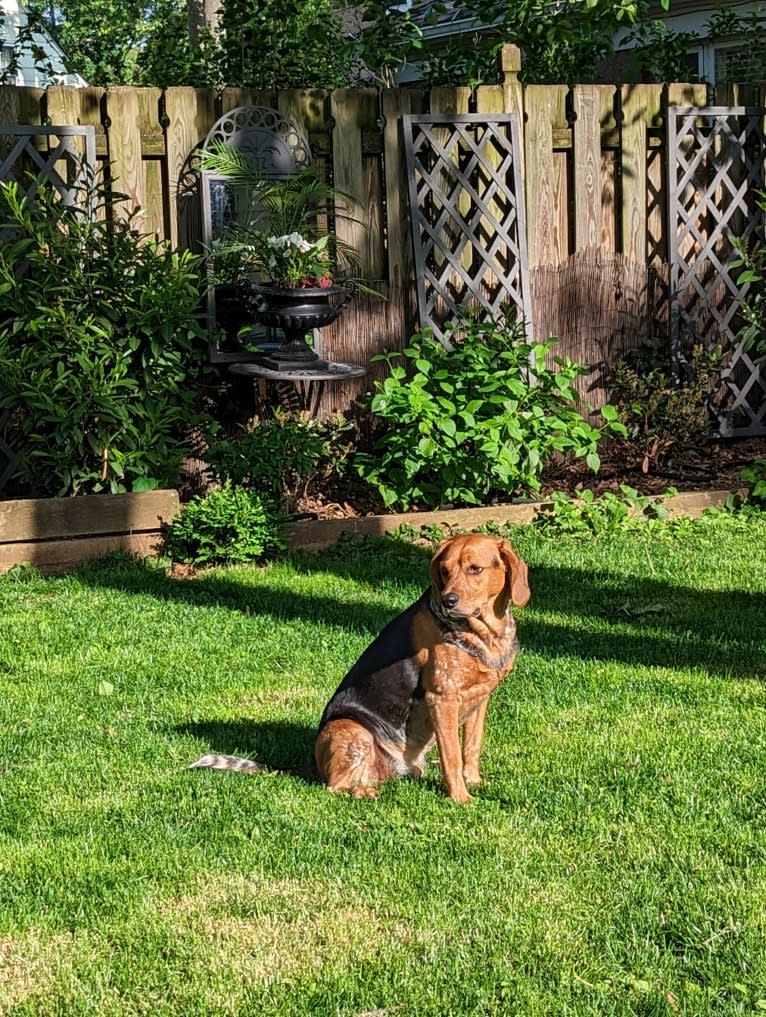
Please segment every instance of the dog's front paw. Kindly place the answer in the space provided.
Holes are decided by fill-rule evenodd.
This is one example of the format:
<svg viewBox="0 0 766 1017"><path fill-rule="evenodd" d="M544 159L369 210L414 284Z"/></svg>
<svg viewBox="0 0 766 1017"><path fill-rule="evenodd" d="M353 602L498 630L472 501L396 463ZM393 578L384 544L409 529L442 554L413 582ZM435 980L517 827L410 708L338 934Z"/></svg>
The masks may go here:
<svg viewBox="0 0 766 1017"><path fill-rule="evenodd" d="M477 768L465 768L463 771L464 782L468 785L478 785L484 782Z"/></svg>
<svg viewBox="0 0 766 1017"><path fill-rule="evenodd" d="M344 785L327 785L327 791L334 794L347 794L355 798L378 799L379 793L375 786L358 784L354 785L342 784Z"/></svg>
<svg viewBox="0 0 766 1017"><path fill-rule="evenodd" d="M356 785L350 789L351 796L355 798L361 798L373 800L379 798L379 792L375 787L366 785Z"/></svg>
<svg viewBox="0 0 766 1017"><path fill-rule="evenodd" d="M451 799L458 804L470 804L475 799L464 789L455 789L448 792Z"/></svg>

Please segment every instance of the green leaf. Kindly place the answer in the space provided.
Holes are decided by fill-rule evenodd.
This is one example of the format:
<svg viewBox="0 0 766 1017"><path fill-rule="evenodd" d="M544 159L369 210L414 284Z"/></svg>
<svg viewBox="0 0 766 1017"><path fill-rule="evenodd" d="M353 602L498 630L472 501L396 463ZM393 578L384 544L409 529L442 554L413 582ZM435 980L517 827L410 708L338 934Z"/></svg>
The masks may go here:
<svg viewBox="0 0 766 1017"><path fill-rule="evenodd" d="M159 482L156 478L150 477L137 477L132 483L132 490L135 492L150 491L159 489Z"/></svg>

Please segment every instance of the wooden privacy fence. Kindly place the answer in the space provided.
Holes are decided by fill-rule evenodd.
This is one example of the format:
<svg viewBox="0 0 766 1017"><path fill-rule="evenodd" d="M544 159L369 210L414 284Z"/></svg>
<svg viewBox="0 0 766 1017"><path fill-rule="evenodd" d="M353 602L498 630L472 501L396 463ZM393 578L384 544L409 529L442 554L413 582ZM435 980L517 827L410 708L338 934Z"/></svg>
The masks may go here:
<svg viewBox="0 0 766 1017"><path fill-rule="evenodd" d="M317 171L356 199L355 221L338 221L338 234L358 250L361 273L389 298L385 301L359 296L350 311L322 333L325 353L334 359L362 363L381 350L401 347L415 325L416 292L402 121L404 114L517 114L520 122L532 315L537 334L558 334L562 341L559 352L600 367L590 376L588 397L597 404L603 397L604 350L612 358L648 334L667 334L667 266L669 249L667 224L665 114L668 105L703 106L709 101L705 84L577 85L520 86L512 47L507 54L504 84L476 88L288 90L277 93L248 90L93 88L50 87L45 91L7 86L0 88L0 124L95 126L97 159L108 163L117 190L143 211L145 231L198 251L202 232L195 154L217 118L241 105L271 106L290 119L308 138ZM365 381L327 388L322 410L346 409L381 368L374 364ZM716 102L761 103L763 89L754 88L716 95Z"/></svg>
<svg viewBox="0 0 766 1017"><path fill-rule="evenodd" d="M511 74L507 84L477 88L391 89L287 90L277 93L246 90L95 88L51 87L46 90L0 86L0 124L73 126L91 125L95 127L97 159L109 161L118 189L143 210L147 233L192 247L199 243L199 206L193 156L217 118L240 105L273 106L306 134L319 170L331 176L335 186L353 195L359 203L355 222L339 224L359 249L363 275L399 285L412 281L407 182L400 118L406 113L517 113L522 119L530 268L563 263L572 252L592 247L616 251L639 263L667 258L664 222L664 109L667 104L704 105L708 99L706 85L633 85L521 86Z"/></svg>

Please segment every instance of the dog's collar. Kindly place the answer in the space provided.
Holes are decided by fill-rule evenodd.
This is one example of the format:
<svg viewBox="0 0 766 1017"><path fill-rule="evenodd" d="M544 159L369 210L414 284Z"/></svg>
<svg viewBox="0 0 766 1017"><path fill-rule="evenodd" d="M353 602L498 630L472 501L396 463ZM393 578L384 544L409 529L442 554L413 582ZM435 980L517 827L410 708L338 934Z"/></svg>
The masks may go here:
<svg viewBox="0 0 766 1017"><path fill-rule="evenodd" d="M515 636L515 629L506 628L506 635L512 635L512 639L495 654L490 653L485 643L470 626L470 618L453 619L444 612L432 592L427 604L442 631L444 642L454 646L477 660L484 666L503 671L508 669L519 650L519 644ZM512 616L509 604L504 616L508 623Z"/></svg>

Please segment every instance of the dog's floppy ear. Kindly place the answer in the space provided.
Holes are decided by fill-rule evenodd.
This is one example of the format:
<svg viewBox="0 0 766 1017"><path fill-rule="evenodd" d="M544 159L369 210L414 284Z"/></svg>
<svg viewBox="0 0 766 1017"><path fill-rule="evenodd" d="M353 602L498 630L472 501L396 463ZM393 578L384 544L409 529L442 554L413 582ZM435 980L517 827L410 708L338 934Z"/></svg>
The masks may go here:
<svg viewBox="0 0 766 1017"><path fill-rule="evenodd" d="M531 595L528 579L528 569L526 564L516 553L512 546L506 540L500 540L498 547L499 553L506 566L507 572L507 577L506 581L509 592L510 598L514 606L522 607L527 604L530 599Z"/></svg>

